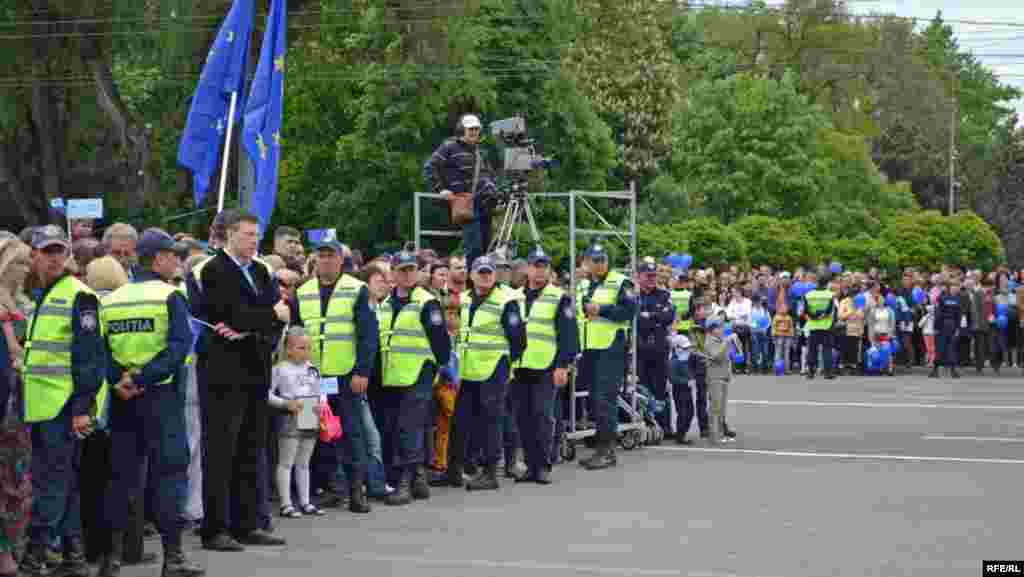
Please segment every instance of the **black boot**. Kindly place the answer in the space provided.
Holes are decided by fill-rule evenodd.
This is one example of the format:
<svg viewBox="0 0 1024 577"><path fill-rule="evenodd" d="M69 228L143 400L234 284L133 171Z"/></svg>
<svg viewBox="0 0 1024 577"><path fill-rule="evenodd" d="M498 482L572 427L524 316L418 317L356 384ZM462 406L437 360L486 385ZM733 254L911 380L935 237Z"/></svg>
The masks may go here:
<svg viewBox="0 0 1024 577"><path fill-rule="evenodd" d="M27 577L44 577L50 575L52 566L48 560L48 548L44 545L30 544L20 562L18 574Z"/></svg>
<svg viewBox="0 0 1024 577"><path fill-rule="evenodd" d="M393 506L401 506L409 504L412 500L409 475L404 473L403 473L401 478L395 491L386 498L386 504Z"/></svg>
<svg viewBox="0 0 1024 577"><path fill-rule="evenodd" d="M929 374L929 378L931 378L935 379L939 378L939 366L937 365L933 365L933 367L930 373Z"/></svg>
<svg viewBox="0 0 1024 577"><path fill-rule="evenodd" d="M950 374L951 378L955 379L959 379L960 375L955 366L954 366L950 368Z"/></svg>
<svg viewBox="0 0 1024 577"><path fill-rule="evenodd" d="M496 464L488 464L481 473L466 485L467 491L497 490L501 487L498 478L498 465Z"/></svg>
<svg viewBox="0 0 1024 577"><path fill-rule="evenodd" d="M188 561L180 545L170 546L165 545L164 550L164 554L163 567L161 577L200 577L206 574L205 569Z"/></svg>
<svg viewBox="0 0 1024 577"><path fill-rule="evenodd" d="M465 483L463 475L463 468L461 463L457 463L453 461L449 465L446 476L447 480L447 485L453 487L463 487Z"/></svg>
<svg viewBox="0 0 1024 577"><path fill-rule="evenodd" d="M430 498L430 488L425 467L421 464L416 467L411 484L411 496L417 500L424 500Z"/></svg>
<svg viewBox="0 0 1024 577"><path fill-rule="evenodd" d="M355 513L369 513L371 509L367 496L365 484L362 480L355 480L350 483L349 511Z"/></svg>
<svg viewBox="0 0 1024 577"><path fill-rule="evenodd" d="M103 558L98 572L96 577L118 577L122 566L124 535L124 531L112 531L110 538L110 553Z"/></svg>
<svg viewBox="0 0 1024 577"><path fill-rule="evenodd" d="M90 577L90 568L86 559L84 545L80 537L76 537L68 540L64 545L63 560L58 569L58 573L65 577Z"/></svg>

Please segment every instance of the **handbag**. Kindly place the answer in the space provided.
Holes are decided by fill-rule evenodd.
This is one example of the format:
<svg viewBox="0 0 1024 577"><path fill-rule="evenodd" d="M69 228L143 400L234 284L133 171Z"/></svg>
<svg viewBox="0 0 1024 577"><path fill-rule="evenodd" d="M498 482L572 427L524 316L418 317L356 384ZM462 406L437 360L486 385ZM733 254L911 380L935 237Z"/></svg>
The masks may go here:
<svg viewBox="0 0 1024 577"><path fill-rule="evenodd" d="M329 443L341 438L343 433L340 418L334 414L328 403L322 405L320 416L320 441Z"/></svg>
<svg viewBox="0 0 1024 577"><path fill-rule="evenodd" d="M475 220L475 214L473 206L473 199L478 184L481 160L479 150L477 150L475 158L474 169L471 191L467 193L453 193L449 198L450 219L453 224L461 226L468 224Z"/></svg>

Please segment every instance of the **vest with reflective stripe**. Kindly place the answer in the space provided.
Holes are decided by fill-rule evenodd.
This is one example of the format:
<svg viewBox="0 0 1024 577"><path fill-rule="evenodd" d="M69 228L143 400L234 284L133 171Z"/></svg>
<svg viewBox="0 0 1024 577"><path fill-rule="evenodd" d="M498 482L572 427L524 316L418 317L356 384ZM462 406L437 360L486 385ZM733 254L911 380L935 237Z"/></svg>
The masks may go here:
<svg viewBox="0 0 1024 577"><path fill-rule="evenodd" d="M630 322L618 322L602 317L592 320L588 319L583 310L583 301L590 291L592 280L588 279L580 283L577 301L577 315L583 321L579 323L581 334L581 340L584 350L604 350L611 347L619 330L629 329ZM619 272L610 271L602 284L598 286L591 297L590 302L602 306L615 304L621 285L627 278Z"/></svg>
<svg viewBox="0 0 1024 577"><path fill-rule="evenodd" d="M537 370L546 370L551 367L557 352L556 318L559 312L558 306L564 293L559 289L548 284L535 299L530 308L527 321L527 347L523 355L521 363L522 368Z"/></svg>
<svg viewBox="0 0 1024 577"><path fill-rule="evenodd" d="M432 350L429 339L422 325L421 316L423 308L432 301L437 301L436 296L417 286L410 295L410 302L401 308L398 315L394 315L392 307L388 306L384 315L378 315L378 319L385 317L383 327L387 327L388 338L382 346L382 364L383 368L382 387L408 387L414 385L425 363L429 361L437 362Z"/></svg>
<svg viewBox="0 0 1024 577"><path fill-rule="evenodd" d="M693 324L692 318L690 318L690 309L691 293L687 290L673 290L671 293L671 300L676 309L676 316L675 329L679 332L689 331Z"/></svg>
<svg viewBox="0 0 1024 577"><path fill-rule="evenodd" d="M101 313L102 323L107 332L107 339L113 359L128 370L141 369L166 348L169 331L169 311L167 300L176 290L173 286L158 280L137 283L131 283L123 286L104 298ZM158 384L171 383L174 379L173 375Z"/></svg>
<svg viewBox="0 0 1024 577"><path fill-rule="evenodd" d="M186 284L183 281L181 284L174 286L175 290L181 294L189 306L189 314L191 314L191 304L188 297L187 288ZM195 361L195 351L193 347L186 356L185 363L187 365L192 365Z"/></svg>
<svg viewBox="0 0 1024 577"><path fill-rule="evenodd" d="M460 358L462 378L472 381L484 381L493 376L502 357L510 354L510 346L501 323L501 317L505 306L510 299L507 291L495 287L484 301L477 307L470 323L470 309L474 293L467 291L462 295L461 318L462 333Z"/></svg>
<svg viewBox="0 0 1024 577"><path fill-rule="evenodd" d="M96 294L73 276L65 276L51 289L32 317L26 343L24 385L25 420L29 423L51 420L59 414L75 389L71 371L72 321L73 304L78 294L83 293Z"/></svg>
<svg viewBox="0 0 1024 577"><path fill-rule="evenodd" d="M351 372L355 364L355 330L354 313L356 297L364 283L344 273L338 280L327 307L326 315L321 317L320 285L319 280L314 278L302 285L297 292L300 316L312 341L311 360L324 376L343 376Z"/></svg>
<svg viewBox="0 0 1024 577"><path fill-rule="evenodd" d="M805 297L808 305L808 314L816 314L827 310L833 298L831 291L825 290L815 290L807 293ZM820 319L808 319L806 323L806 328L811 331L816 330L829 330L832 326L832 314Z"/></svg>

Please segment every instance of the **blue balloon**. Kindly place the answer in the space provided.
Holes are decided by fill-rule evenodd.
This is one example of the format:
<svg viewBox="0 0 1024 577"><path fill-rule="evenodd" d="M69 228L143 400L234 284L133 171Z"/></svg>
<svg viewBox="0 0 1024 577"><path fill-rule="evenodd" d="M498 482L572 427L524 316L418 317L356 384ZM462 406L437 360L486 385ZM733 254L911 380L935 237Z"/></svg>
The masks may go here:
<svg viewBox="0 0 1024 577"><path fill-rule="evenodd" d="M854 305L856 309L861 310L865 308L867 300L866 299L866 295L863 293L858 293L854 298Z"/></svg>
<svg viewBox="0 0 1024 577"><path fill-rule="evenodd" d="M741 353L736 353L734 357L734 360L736 364L744 364L745 360L745 356Z"/></svg>
<svg viewBox="0 0 1024 577"><path fill-rule="evenodd" d="M685 254L680 258L681 268L685 269L689 269L693 262L693 255Z"/></svg>
<svg viewBox="0 0 1024 577"><path fill-rule="evenodd" d="M892 345L888 342L883 344L878 348L879 352L880 362L879 367L883 367L888 365L889 360L892 354Z"/></svg>
<svg viewBox="0 0 1024 577"><path fill-rule="evenodd" d="M733 333L733 329L731 323L726 323L725 325L724 332L724 336L727 337L732 335Z"/></svg>
<svg viewBox="0 0 1024 577"><path fill-rule="evenodd" d="M996 304L996 316L1008 316L1008 304L1004 303Z"/></svg>
<svg viewBox="0 0 1024 577"><path fill-rule="evenodd" d="M895 354L901 350L902 346L900 339L896 338L890 341L891 349L892 353Z"/></svg>
<svg viewBox="0 0 1024 577"><path fill-rule="evenodd" d="M843 271L843 267L841 263L837 262L832 262L830 266L830 269L831 273L835 274L839 274Z"/></svg>
<svg viewBox="0 0 1024 577"><path fill-rule="evenodd" d="M882 365L881 353L878 347L872 345L867 352L867 361L868 369L872 371L878 371Z"/></svg>
<svg viewBox="0 0 1024 577"><path fill-rule="evenodd" d="M786 370L785 361L784 359L778 359L775 364L775 372L777 376L783 376Z"/></svg>
<svg viewBox="0 0 1024 577"><path fill-rule="evenodd" d="M926 292L920 287L915 287L912 292L912 298L914 303L918 305L922 305L926 302L927 296Z"/></svg>
<svg viewBox="0 0 1024 577"><path fill-rule="evenodd" d="M886 306L892 309L896 310L898 307L898 298L893 294L891 293L886 296L885 300Z"/></svg>
<svg viewBox="0 0 1024 577"><path fill-rule="evenodd" d="M1007 329L1009 323L1007 315L1001 315L996 317L995 322L998 329L1003 330Z"/></svg>

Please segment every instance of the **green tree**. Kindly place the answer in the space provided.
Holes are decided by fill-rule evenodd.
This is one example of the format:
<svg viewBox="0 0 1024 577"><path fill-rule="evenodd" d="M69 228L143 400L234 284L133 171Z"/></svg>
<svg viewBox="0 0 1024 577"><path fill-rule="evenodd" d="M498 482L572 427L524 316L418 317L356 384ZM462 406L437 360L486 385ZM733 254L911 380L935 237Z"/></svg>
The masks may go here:
<svg viewBox="0 0 1024 577"><path fill-rule="evenodd" d="M765 265L789 270L811 262L819 254L819 248L815 240L801 223L795 220L781 220L763 215L761 216L747 216L731 224L730 228L743 238L747 247L749 260L754 266Z"/></svg>

